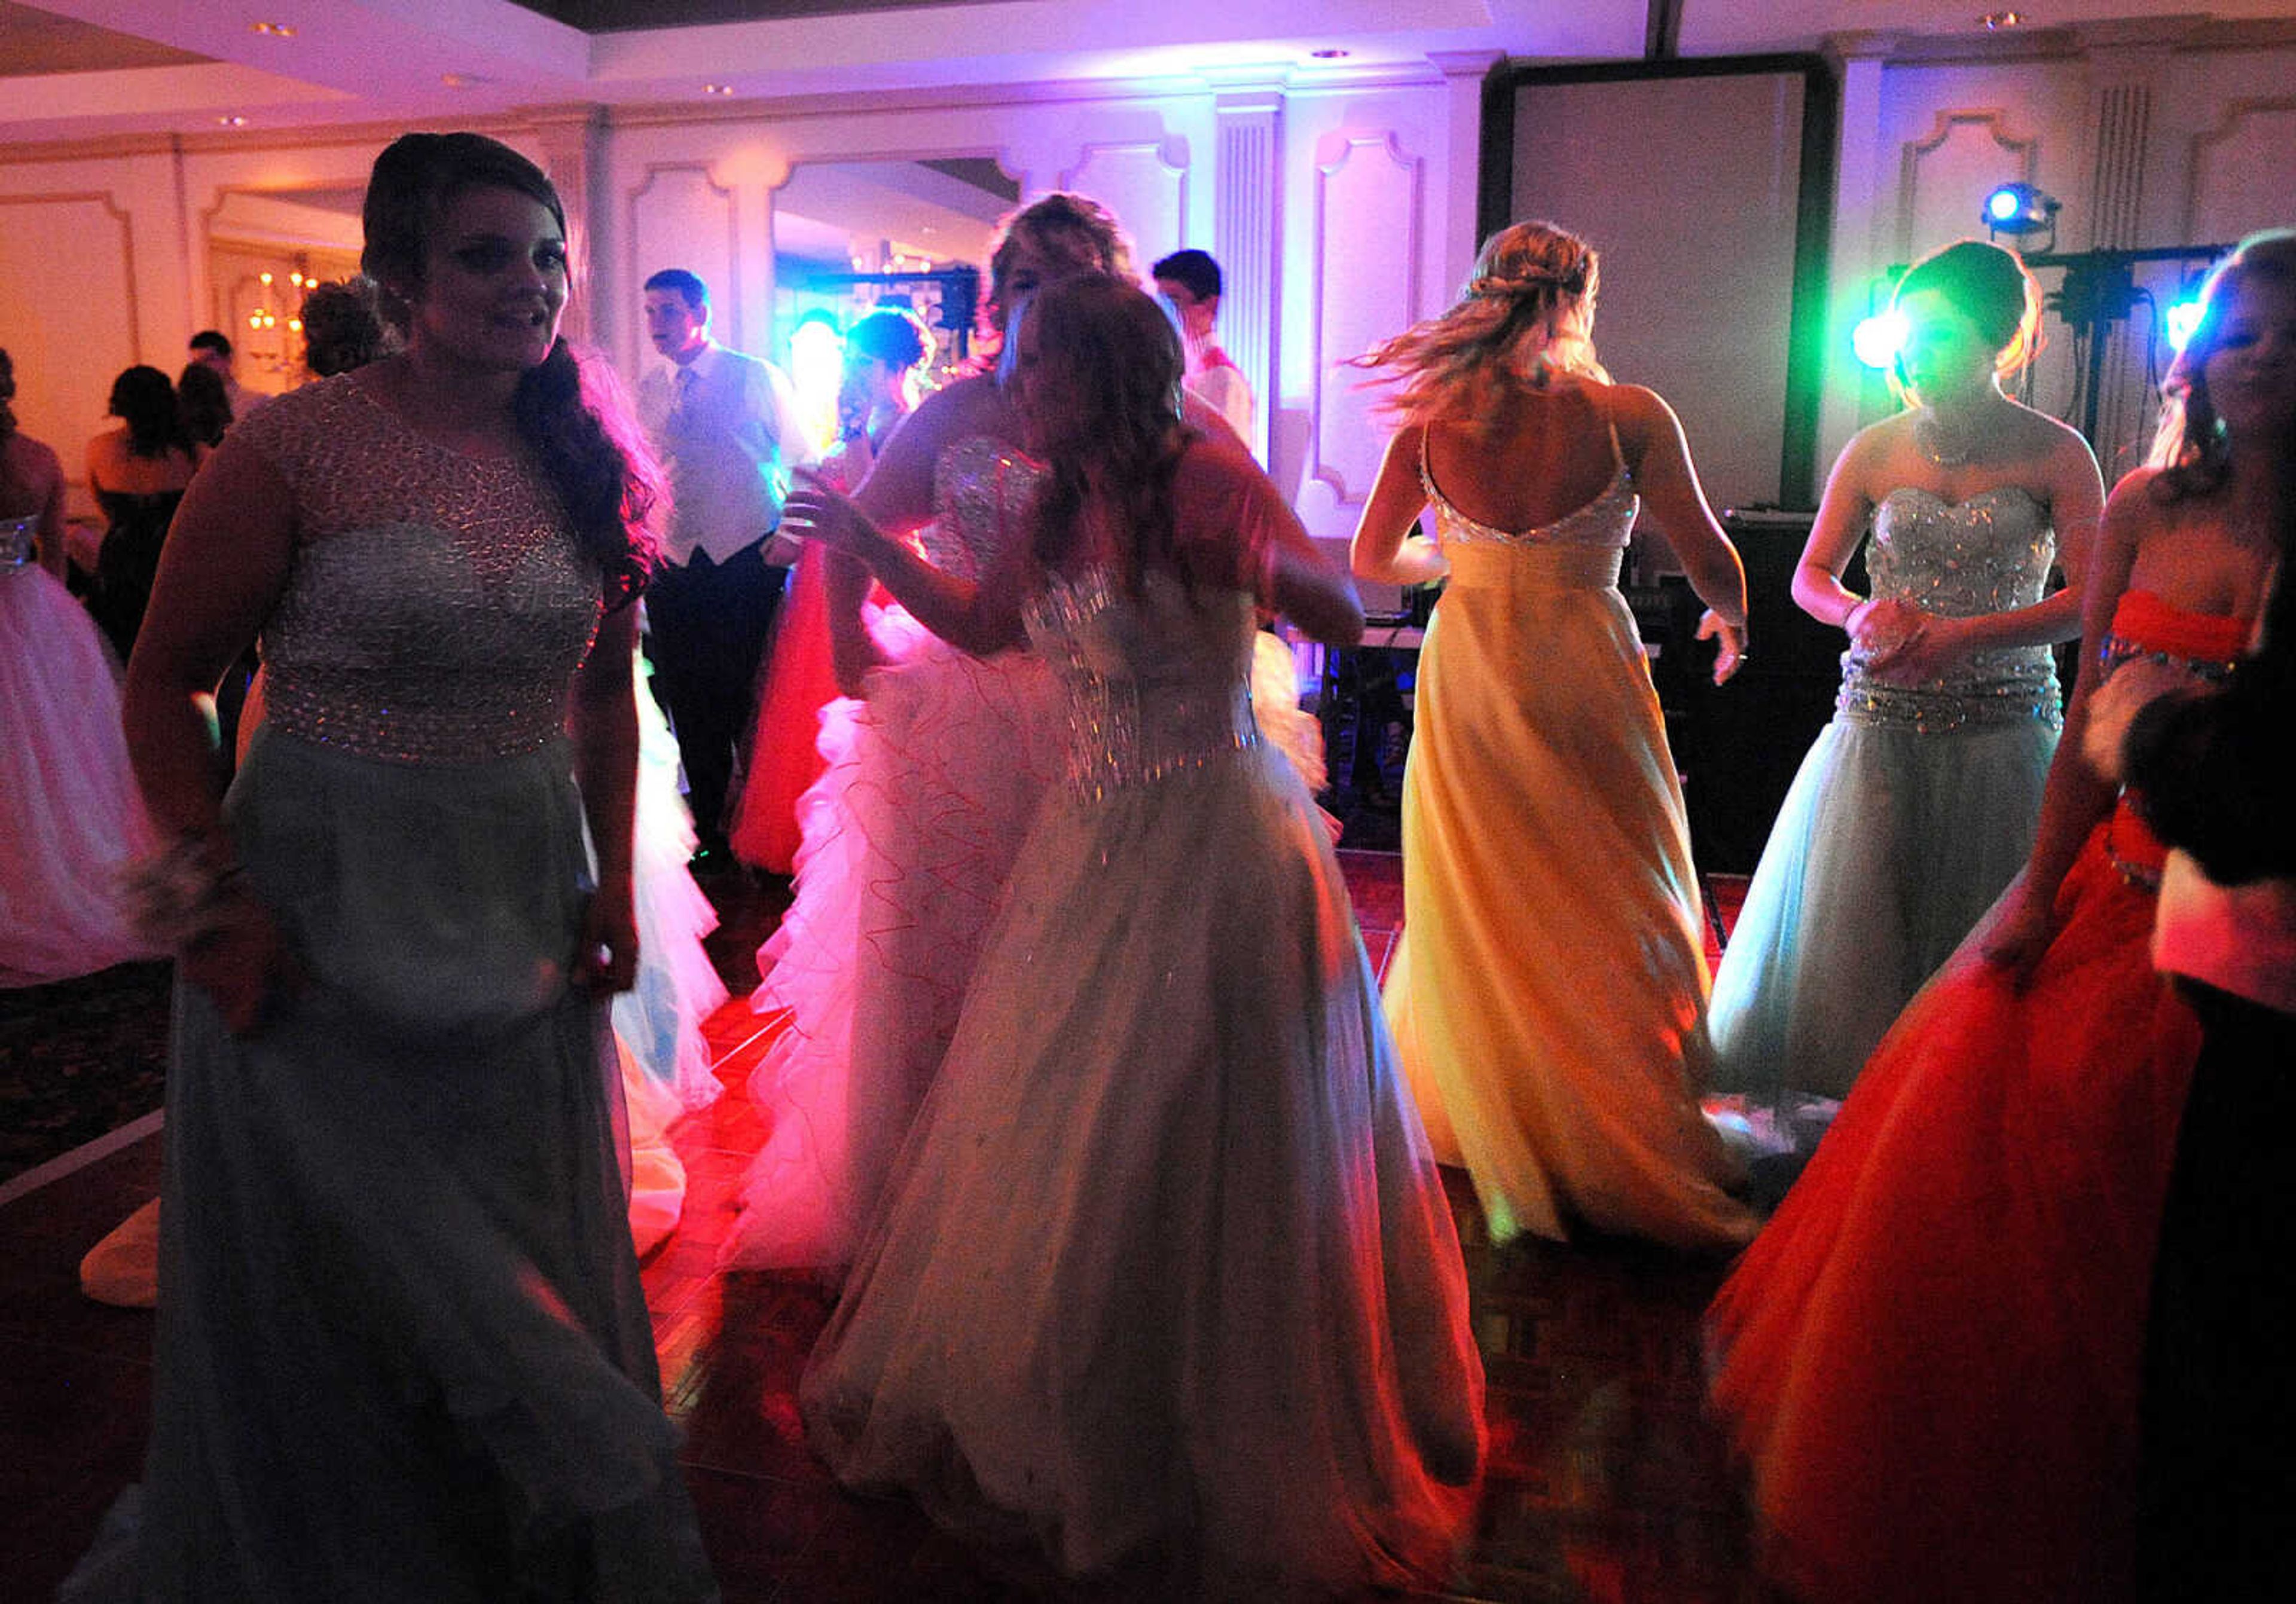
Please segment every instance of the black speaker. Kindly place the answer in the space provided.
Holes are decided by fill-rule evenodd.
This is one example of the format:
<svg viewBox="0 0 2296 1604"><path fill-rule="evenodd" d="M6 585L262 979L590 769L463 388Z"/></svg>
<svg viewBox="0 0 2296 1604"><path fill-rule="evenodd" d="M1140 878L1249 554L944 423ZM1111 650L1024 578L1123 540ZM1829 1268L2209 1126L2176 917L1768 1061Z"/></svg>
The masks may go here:
<svg viewBox="0 0 2296 1604"><path fill-rule="evenodd" d="M1748 661L1728 684L1717 689L1706 675L1690 675L1678 692L1685 700L1676 757L1683 773L1694 852L1702 871L1750 873L1759 859L1775 816L1809 746L1832 716L1846 638L1841 630L1809 618L1792 600L1792 582L1815 514L1732 511L1721 520L1746 565L1749 603ZM1843 584L1862 593L1866 582L1860 552L1843 576Z"/></svg>

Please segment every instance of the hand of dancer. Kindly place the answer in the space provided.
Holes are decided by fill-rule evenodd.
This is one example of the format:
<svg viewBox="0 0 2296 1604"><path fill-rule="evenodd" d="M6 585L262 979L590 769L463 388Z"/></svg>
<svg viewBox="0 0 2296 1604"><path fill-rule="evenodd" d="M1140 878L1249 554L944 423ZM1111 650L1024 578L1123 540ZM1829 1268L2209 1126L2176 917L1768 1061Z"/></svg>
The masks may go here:
<svg viewBox="0 0 2296 1604"><path fill-rule="evenodd" d="M236 1036L252 1035L302 988L304 978L272 912L250 894L236 890L226 894L207 920L205 928L181 948L176 961L183 978L208 994L221 1013L227 1029Z"/></svg>
<svg viewBox="0 0 2296 1604"><path fill-rule="evenodd" d="M1748 658L1745 624L1727 621L1710 608L1702 616L1696 632L1697 640L1717 639L1719 643L1713 673L1713 683L1718 686L1731 678Z"/></svg>
<svg viewBox="0 0 2296 1604"><path fill-rule="evenodd" d="M2108 782L2119 784L2123 777L2123 750L2129 730L2136 716L2155 700L2165 696L2190 697L2206 692L2206 684L2177 667L2141 658L2120 665L2089 698L2081 741L2081 755L2093 771Z"/></svg>
<svg viewBox="0 0 2296 1604"><path fill-rule="evenodd" d="M603 880L586 906L572 976L573 984L597 998L631 990L636 981L638 945L632 888L628 880Z"/></svg>
<svg viewBox="0 0 2296 1604"><path fill-rule="evenodd" d="M1940 679L1949 668L1970 655L1970 627L1966 621L1907 608L1920 620L1892 646L1869 659L1869 669L1877 678L1895 683L1917 684Z"/></svg>
<svg viewBox="0 0 2296 1604"><path fill-rule="evenodd" d="M825 477L811 468L800 467L793 474L800 487L789 495L783 511L782 531L801 540L816 541L834 551L852 557L874 568L876 558L887 543L883 535L857 506L836 489Z"/></svg>
<svg viewBox="0 0 2296 1604"><path fill-rule="evenodd" d="M1986 962L2008 971L2021 982L2029 977L2054 935L2054 899L2041 896L2032 890L2029 881L2021 877L2005 896L2003 904L1980 942L1980 953Z"/></svg>
<svg viewBox="0 0 2296 1604"><path fill-rule="evenodd" d="M1870 598L1853 606L1842 622L1853 652L1869 667L1886 659L1922 626L1928 616L1918 608L1897 598Z"/></svg>

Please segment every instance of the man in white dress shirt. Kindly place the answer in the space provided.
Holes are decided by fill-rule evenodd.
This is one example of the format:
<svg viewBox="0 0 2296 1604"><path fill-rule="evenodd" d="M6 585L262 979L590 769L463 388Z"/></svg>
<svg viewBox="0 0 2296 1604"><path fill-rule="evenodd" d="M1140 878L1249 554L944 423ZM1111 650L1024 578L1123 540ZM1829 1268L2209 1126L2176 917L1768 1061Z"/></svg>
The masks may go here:
<svg viewBox="0 0 2296 1604"><path fill-rule="evenodd" d="M645 280L644 299L648 337L665 361L643 375L638 394L639 413L668 472L674 501L662 567L649 586L646 600L655 688L678 738L695 825L704 852L722 851L735 749L750 726L760 658L797 545L776 535L791 468L815 460L785 375L768 363L722 346L710 338L709 291L698 275L668 268Z"/></svg>
<svg viewBox="0 0 2296 1604"><path fill-rule="evenodd" d="M1178 313L1185 353L1185 388L1218 412L1247 446L1252 441L1254 397L1245 374L1217 341L1216 323L1225 280L1216 259L1203 250L1186 248L1156 261L1151 272L1157 289Z"/></svg>

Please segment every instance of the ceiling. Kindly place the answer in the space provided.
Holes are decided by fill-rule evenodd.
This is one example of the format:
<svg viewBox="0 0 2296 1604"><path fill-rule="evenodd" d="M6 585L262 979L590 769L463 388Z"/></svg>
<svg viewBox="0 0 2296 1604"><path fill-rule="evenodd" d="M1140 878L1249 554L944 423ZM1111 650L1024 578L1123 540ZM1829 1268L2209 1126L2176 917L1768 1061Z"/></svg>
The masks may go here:
<svg viewBox="0 0 2296 1604"><path fill-rule="evenodd" d="M1644 54L1652 4L1675 7L1683 55L1813 48L1844 30L1958 38L1986 47L1980 8L2007 0L50 0L37 8L0 0L0 144L87 137L477 117L540 104L698 105L800 95L892 93L1051 80L1195 81L1218 86L1346 84L1362 76L1501 55L1570 60L1631 59ZM2296 0L2033 0L2030 26L2054 29L2129 18L2296 18Z"/></svg>

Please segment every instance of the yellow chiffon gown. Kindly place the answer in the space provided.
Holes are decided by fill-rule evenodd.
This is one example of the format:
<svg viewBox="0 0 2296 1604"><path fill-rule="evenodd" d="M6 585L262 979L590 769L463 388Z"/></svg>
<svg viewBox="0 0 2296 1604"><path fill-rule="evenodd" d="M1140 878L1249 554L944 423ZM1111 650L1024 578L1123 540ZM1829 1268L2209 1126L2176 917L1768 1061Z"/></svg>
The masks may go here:
<svg viewBox="0 0 2296 1604"><path fill-rule="evenodd" d="M1726 1190L1739 1178L1736 1163L1699 1109L1710 1064L1702 908L1678 782L1632 616L1615 582L1639 503L1612 428L1615 477L1596 499L1553 523L1520 533L1494 529L1460 513L1433 482L1422 446L1421 476L1452 571L1423 647L1402 813L1406 925L1391 961L1384 1005L1437 1158L1469 1170L1495 1240L1527 1232L1563 1240L1577 1224L1687 1248L1732 1247L1751 1239L1756 1220Z"/></svg>

